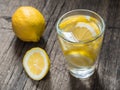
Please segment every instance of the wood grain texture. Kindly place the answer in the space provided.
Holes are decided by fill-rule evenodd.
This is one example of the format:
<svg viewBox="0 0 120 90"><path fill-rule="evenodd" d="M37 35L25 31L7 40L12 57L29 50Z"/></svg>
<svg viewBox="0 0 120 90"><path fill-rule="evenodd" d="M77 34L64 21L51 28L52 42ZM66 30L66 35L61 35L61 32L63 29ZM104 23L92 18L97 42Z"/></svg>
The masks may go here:
<svg viewBox="0 0 120 90"><path fill-rule="evenodd" d="M0 0L0 90L120 90L120 37L120 0L33 0ZM87 80L80 80L75 78L70 75L66 69L65 61L61 51L59 47L59 44L57 38L55 26L56 22L60 16L68 11L72 10L75 9L89 9L94 11L101 15L104 19L106 23L106 28L104 41L99 60L98 67L95 73L92 77ZM12 31L11 21L11 17L15 10L20 6L22 6L27 5L32 6L36 8L42 12L46 20L46 29L39 43L29 43L23 42L17 38L16 37ZM22 59L26 51L32 48L33 47L40 47L45 49L49 56L51 60L51 67L49 72L45 78L43 80L39 81L35 81L29 78L25 72L22 65Z"/></svg>

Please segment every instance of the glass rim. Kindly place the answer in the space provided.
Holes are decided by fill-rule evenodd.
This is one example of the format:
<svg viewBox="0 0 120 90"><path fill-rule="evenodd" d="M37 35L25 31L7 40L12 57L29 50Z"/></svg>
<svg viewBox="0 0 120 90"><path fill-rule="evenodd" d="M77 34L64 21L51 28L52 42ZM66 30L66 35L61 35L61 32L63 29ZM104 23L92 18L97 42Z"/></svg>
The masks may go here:
<svg viewBox="0 0 120 90"><path fill-rule="evenodd" d="M57 34L65 40L66 40L71 43L77 43L75 44L80 43L84 43L82 44L86 43L89 43L96 40L97 39L103 35L105 30L105 23L103 19L100 15L95 12L91 10L85 9L74 9L76 10L72 10L67 12L61 16L58 20L56 24ZM91 40L87 40L86 42L86 40L75 42L71 41L66 39L61 35L62 31L59 27L59 25L65 15L66 17L66 15L71 13L74 12L78 12L76 11L80 12L78 11L83 11L91 13L95 15L101 20L102 26L100 29L101 29L101 33L99 35L95 36L96 37Z"/></svg>

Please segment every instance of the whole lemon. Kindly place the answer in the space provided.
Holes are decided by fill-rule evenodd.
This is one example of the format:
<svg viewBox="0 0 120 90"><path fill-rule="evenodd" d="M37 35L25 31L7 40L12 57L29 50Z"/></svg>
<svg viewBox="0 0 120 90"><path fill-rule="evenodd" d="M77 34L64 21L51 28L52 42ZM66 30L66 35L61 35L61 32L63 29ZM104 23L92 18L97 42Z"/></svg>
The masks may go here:
<svg viewBox="0 0 120 90"><path fill-rule="evenodd" d="M12 17L12 24L13 30L18 38L24 41L32 42L36 42L40 40L40 38L42 35L45 29L45 20L42 14L36 9L30 6L23 6L19 8L18 8L15 12Z"/></svg>

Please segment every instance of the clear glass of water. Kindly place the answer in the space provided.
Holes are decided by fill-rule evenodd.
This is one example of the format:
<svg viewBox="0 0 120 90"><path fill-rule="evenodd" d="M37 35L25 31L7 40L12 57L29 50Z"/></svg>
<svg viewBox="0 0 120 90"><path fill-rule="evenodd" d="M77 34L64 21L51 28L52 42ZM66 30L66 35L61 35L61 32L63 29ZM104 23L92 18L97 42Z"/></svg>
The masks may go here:
<svg viewBox="0 0 120 90"><path fill-rule="evenodd" d="M83 9L76 9L78 10L73 10L66 13L62 16L60 18L57 23L56 27L59 41L62 49L62 51L67 62L68 69L73 76L77 78L87 78L91 76L94 72L96 67L96 62L97 62L101 47L101 46L103 39L104 32L105 28L105 24L103 19L96 13L92 11Z"/></svg>

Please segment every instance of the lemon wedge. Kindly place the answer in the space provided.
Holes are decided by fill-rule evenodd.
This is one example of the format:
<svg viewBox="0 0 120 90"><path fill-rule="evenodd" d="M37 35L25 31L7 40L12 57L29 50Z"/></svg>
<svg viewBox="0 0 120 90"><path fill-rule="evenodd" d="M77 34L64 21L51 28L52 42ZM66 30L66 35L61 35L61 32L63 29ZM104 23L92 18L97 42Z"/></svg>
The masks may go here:
<svg viewBox="0 0 120 90"><path fill-rule="evenodd" d="M46 52L41 48L40 48L36 47L38 48L33 48L26 52L26 53L23 59L23 66L25 70L29 76L30 77L34 80L39 80L43 79L48 72L50 68L50 60Z"/></svg>

